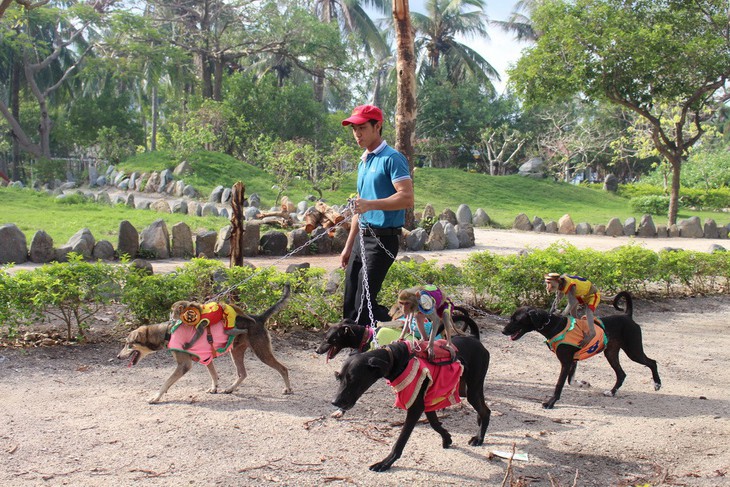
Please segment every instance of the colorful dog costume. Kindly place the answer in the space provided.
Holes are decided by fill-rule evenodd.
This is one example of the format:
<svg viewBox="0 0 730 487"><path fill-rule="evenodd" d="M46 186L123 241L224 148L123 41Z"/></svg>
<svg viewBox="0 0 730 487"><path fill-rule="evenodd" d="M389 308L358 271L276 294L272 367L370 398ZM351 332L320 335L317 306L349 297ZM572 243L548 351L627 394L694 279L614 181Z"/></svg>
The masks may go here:
<svg viewBox="0 0 730 487"><path fill-rule="evenodd" d="M429 382L424 399L426 412L437 411L460 402L459 389L460 378L463 372L463 365L457 361L442 365L431 364L424 358L419 358L412 343L406 342L412 356L404 372L394 380L389 382L396 395L395 406L407 410L414 402L425 381ZM435 346L435 350L442 350L444 355L451 356L445 346L445 340L438 340ZM422 342L422 350L426 350L426 343Z"/></svg>
<svg viewBox="0 0 730 487"><path fill-rule="evenodd" d="M194 361L199 362L203 365L208 365L213 359L230 351L232 347L235 336L227 334L226 331L235 328L235 321L237 314L231 306L224 303L211 302L201 305L202 312L192 305L182 312L179 320L172 326L170 339L167 349L188 353L192 356ZM184 344L189 343L194 337L197 331L201 327L205 328L204 333L206 339L198 339L189 348L185 349Z"/></svg>
<svg viewBox="0 0 730 487"><path fill-rule="evenodd" d="M565 344L573 346L577 349L583 337L588 331L588 324L585 318L578 320L572 317L569 317L565 328L557 335L546 341L547 346L555 353L560 344ZM575 352L574 360L583 360L591 357L603 351L608 342L608 338L604 330L604 326L600 319L596 319L595 323L600 326L595 327L596 334L593 340Z"/></svg>

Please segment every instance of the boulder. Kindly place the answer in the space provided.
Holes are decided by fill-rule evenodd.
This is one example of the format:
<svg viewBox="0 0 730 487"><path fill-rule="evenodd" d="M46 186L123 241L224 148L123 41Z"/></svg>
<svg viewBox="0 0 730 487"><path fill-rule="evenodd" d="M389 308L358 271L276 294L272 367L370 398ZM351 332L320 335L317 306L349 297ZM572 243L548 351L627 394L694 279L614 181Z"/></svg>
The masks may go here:
<svg viewBox="0 0 730 487"><path fill-rule="evenodd" d="M581 222L575 227L575 231L576 235L590 235L592 232L592 228L590 224L586 222Z"/></svg>
<svg viewBox="0 0 730 487"><path fill-rule="evenodd" d="M91 260L94 247L96 242L91 232L88 228L83 228L73 235L65 245L71 249L70 251L81 255L85 260Z"/></svg>
<svg viewBox="0 0 730 487"><path fill-rule="evenodd" d="M166 259L170 257L170 242L168 230L164 220L159 219L153 222L140 233L140 237L139 252L157 259Z"/></svg>
<svg viewBox="0 0 730 487"><path fill-rule="evenodd" d="M219 257L230 257L231 253L231 239L230 241L232 230L231 225L227 225L219 230L214 248L214 253Z"/></svg>
<svg viewBox="0 0 730 487"><path fill-rule="evenodd" d="M716 239L720 238L717 225L715 221L711 218L707 218L704 223L703 231L704 235L704 238Z"/></svg>
<svg viewBox="0 0 730 487"><path fill-rule="evenodd" d="M28 251L26 238L22 231L13 223L0 225L0 264L7 264L12 263L17 264L21 264L26 262L28 258Z"/></svg>
<svg viewBox="0 0 730 487"><path fill-rule="evenodd" d="M532 225L527 215L523 213L519 213L515 219L513 225L513 229L525 231L532 231Z"/></svg>
<svg viewBox="0 0 730 487"><path fill-rule="evenodd" d="M687 219L684 219L678 222L677 224L679 231L679 236L683 238L703 238L704 236L703 229L698 216L694 216Z"/></svg>
<svg viewBox="0 0 730 487"><path fill-rule="evenodd" d="M310 250L307 244L309 240L309 236L303 228L293 230L287 234L288 250L290 252L297 250L297 252L291 255L306 255L310 254Z"/></svg>
<svg viewBox="0 0 730 487"><path fill-rule="evenodd" d="M115 252L112 243L107 240L99 240L94 246L92 253L92 258L95 260L111 261L115 259Z"/></svg>
<svg viewBox="0 0 730 487"><path fill-rule="evenodd" d="M154 210L154 211L162 213L171 214L172 212L169 204L166 200L160 199L155 201L150 205L150 209Z"/></svg>
<svg viewBox="0 0 730 487"><path fill-rule="evenodd" d="M444 230L443 222L439 221L434 224L432 228L426 243L426 249L433 251L440 251L445 249L447 244L445 235Z"/></svg>
<svg viewBox="0 0 730 487"><path fill-rule="evenodd" d="M459 240L457 235L455 226L447 221L444 225L444 233L446 240L446 249L452 250L459 248Z"/></svg>
<svg viewBox="0 0 730 487"><path fill-rule="evenodd" d="M312 231L311 236L313 242L316 247L316 253L320 255L327 255L331 253L332 249L332 239L329 234L329 230L322 227L317 227Z"/></svg>
<svg viewBox="0 0 730 487"><path fill-rule="evenodd" d="M475 246L475 240L474 229L473 225L467 223L456 225L456 232L459 244L459 248L470 248Z"/></svg>
<svg viewBox="0 0 730 487"><path fill-rule="evenodd" d="M439 216L439 221L444 221L453 225L454 226L458 224L457 217L456 219L456 214L450 209L449 208L445 208Z"/></svg>
<svg viewBox="0 0 730 487"><path fill-rule="evenodd" d="M612 237L624 236L624 230L623 226L618 218L614 217L609 220L606 229L606 235Z"/></svg>
<svg viewBox="0 0 730 487"><path fill-rule="evenodd" d="M648 238L653 238L657 236L657 231L653 221L652 216L648 214L643 214L637 233L637 237Z"/></svg>
<svg viewBox="0 0 730 487"><path fill-rule="evenodd" d="M473 218L471 210L469 206L465 204L460 204L456 212L456 218L458 225L467 224L471 225L473 222Z"/></svg>
<svg viewBox="0 0 730 487"><path fill-rule="evenodd" d="M533 157L521 165L518 170L518 175L523 176L537 178L544 178L544 160L539 157Z"/></svg>
<svg viewBox="0 0 730 487"><path fill-rule="evenodd" d="M125 221L120 222L118 233L118 239L117 250L119 256L126 255L130 258L134 258L138 255L139 245L139 233L129 221L123 220Z"/></svg>
<svg viewBox="0 0 730 487"><path fill-rule="evenodd" d="M195 255L198 257L212 258L215 254L215 247L218 236L218 232L212 231L202 231L195 234L193 238L195 247Z"/></svg>
<svg viewBox="0 0 730 487"><path fill-rule="evenodd" d="M262 235L259 244L263 255L280 256L286 255L287 251L288 239L284 233L273 230L271 230Z"/></svg>
<svg viewBox="0 0 730 487"><path fill-rule="evenodd" d="M411 251L423 251L428 238L428 234L425 229L420 227L413 230L414 231L407 232L404 239L406 250Z"/></svg>
<svg viewBox="0 0 730 487"><path fill-rule="evenodd" d="M623 227L623 232L625 236L634 236L636 233L636 220L634 217L630 217L625 220Z"/></svg>
<svg viewBox="0 0 730 487"><path fill-rule="evenodd" d="M569 214L565 214L559 219L558 224L558 234L570 235L576 233L576 227Z"/></svg>
<svg viewBox="0 0 730 487"><path fill-rule="evenodd" d="M491 222L491 220L487 213L481 208L478 208L475 213L473 219L473 225L479 227L488 226Z"/></svg>
<svg viewBox="0 0 730 487"><path fill-rule="evenodd" d="M36 263L47 263L52 261L55 257L54 245L52 237L43 230L39 230L34 234L30 247L30 261Z"/></svg>
<svg viewBox="0 0 730 487"><path fill-rule="evenodd" d="M171 256L174 258L190 258L195 256L192 234L190 227L184 222L179 222L172 226L171 245Z"/></svg>
<svg viewBox="0 0 730 487"><path fill-rule="evenodd" d="M256 224L250 224L246 223L244 227L243 238L243 253L244 257L253 257L259 255L260 233L260 225Z"/></svg>
<svg viewBox="0 0 730 487"><path fill-rule="evenodd" d="M618 190L619 180L615 175L611 174L607 174L605 178L604 177L603 190L614 193Z"/></svg>

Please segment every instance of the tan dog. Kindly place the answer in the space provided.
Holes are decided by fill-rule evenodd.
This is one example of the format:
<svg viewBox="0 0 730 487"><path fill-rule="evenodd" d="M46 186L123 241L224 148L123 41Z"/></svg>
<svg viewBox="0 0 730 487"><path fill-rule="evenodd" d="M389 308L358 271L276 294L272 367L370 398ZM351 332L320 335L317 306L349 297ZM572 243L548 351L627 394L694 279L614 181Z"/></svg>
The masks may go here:
<svg viewBox="0 0 730 487"><path fill-rule="evenodd" d="M403 339L409 330L409 325L414 317L421 337L426 337L425 323L427 315L432 324L429 336L427 349L429 360L434 360L434 347L435 337L438 333L442 323L444 332L447 342L447 347L453 360L455 356L455 352L452 342L452 335L456 332L452 317L452 311L453 305L435 285L424 285L402 290L398 296L398 303L406 318L400 338Z"/></svg>
<svg viewBox="0 0 730 487"><path fill-rule="evenodd" d="M284 395L292 392L288 374L288 369L274 357L268 331L265 326L267 320L282 308L290 293L290 288L286 284L282 298L269 309L259 315L248 315L240 308L233 306L237 314L235 328L244 332L236 335L230 353L237 372L237 378L231 386L222 392L233 393L247 376L244 364L244 355L249 345L261 361L279 372L285 383ZM129 366L137 364L141 358L153 352L165 349L170 339L170 335L174 322L142 326L129 333L125 346L118 355L118 359L129 359ZM148 403L157 403L173 384L192 368L193 360L192 354L173 349L172 354L176 361L177 367L163 385L157 394L150 399ZM218 376L212 361L206 366L213 382L207 392L218 393Z"/></svg>

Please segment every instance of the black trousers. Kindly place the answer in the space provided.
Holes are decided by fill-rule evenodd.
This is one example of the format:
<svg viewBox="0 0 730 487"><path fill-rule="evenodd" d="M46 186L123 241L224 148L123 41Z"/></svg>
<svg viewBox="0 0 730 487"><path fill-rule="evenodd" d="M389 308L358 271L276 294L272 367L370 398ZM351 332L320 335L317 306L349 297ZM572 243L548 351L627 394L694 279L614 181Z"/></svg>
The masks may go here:
<svg viewBox="0 0 730 487"><path fill-rule="evenodd" d="M378 239L388 251L395 257L399 248L399 235L374 237L367 234L363 237L365 249L365 266L363 266L362 252L359 236L357 237L346 269L343 311L343 318L355 321L362 301L367 298L364 289L364 273L367 272L369 292L373 313L374 320L381 321L390 321L389 308L377 303L377 296L380 291L388 271L394 260L385 251L378 243ZM367 301L363 302L359 319L357 323L364 326L371 325ZM398 297L393 296L393 302Z"/></svg>

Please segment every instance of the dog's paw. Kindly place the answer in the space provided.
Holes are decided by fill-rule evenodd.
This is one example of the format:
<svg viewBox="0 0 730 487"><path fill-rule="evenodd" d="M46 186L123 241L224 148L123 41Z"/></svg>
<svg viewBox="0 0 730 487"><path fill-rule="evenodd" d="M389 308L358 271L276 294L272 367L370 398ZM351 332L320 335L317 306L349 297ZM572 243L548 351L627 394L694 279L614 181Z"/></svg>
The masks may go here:
<svg viewBox="0 0 730 487"><path fill-rule="evenodd" d="M222 391L223 394L231 394L237 389L234 387L229 387Z"/></svg>
<svg viewBox="0 0 730 487"><path fill-rule="evenodd" d="M468 444L471 446L482 446L483 444L483 438L481 438L478 436L474 436L469 440Z"/></svg>
<svg viewBox="0 0 730 487"><path fill-rule="evenodd" d="M442 438L442 447L445 449L449 448L452 445L453 441L450 435L449 436Z"/></svg>
<svg viewBox="0 0 730 487"><path fill-rule="evenodd" d="M556 400L550 399L550 400L543 402L542 405L544 409L553 409L555 404Z"/></svg>
<svg viewBox="0 0 730 487"><path fill-rule="evenodd" d="M160 395L156 395L152 397L148 400L149 405L150 404L155 404L159 403L162 396Z"/></svg>
<svg viewBox="0 0 730 487"><path fill-rule="evenodd" d="M607 390L603 392L603 395L607 397L614 397L616 396L616 392L613 390Z"/></svg>
<svg viewBox="0 0 730 487"><path fill-rule="evenodd" d="M283 390L283 394L286 395L288 395L293 394L293 390L290 388L286 388Z"/></svg>
<svg viewBox="0 0 730 487"><path fill-rule="evenodd" d="M369 467L370 470L376 472L383 472L389 470L391 467L393 462L392 462L387 459L380 462L378 462L374 464Z"/></svg>
<svg viewBox="0 0 730 487"><path fill-rule="evenodd" d="M589 388L592 386L589 382L581 380L574 380L570 382L569 381L569 385L573 387L582 388Z"/></svg>
<svg viewBox="0 0 730 487"><path fill-rule="evenodd" d="M655 391L659 391L661 388L661 383L654 382L653 384L654 388Z"/></svg>
<svg viewBox="0 0 730 487"><path fill-rule="evenodd" d="M344 416L345 412L344 410L340 409L339 409L329 415L331 418L338 419Z"/></svg>
<svg viewBox="0 0 730 487"><path fill-rule="evenodd" d="M210 388L205 392L212 394L217 394L218 392L217 386L214 386Z"/></svg>

